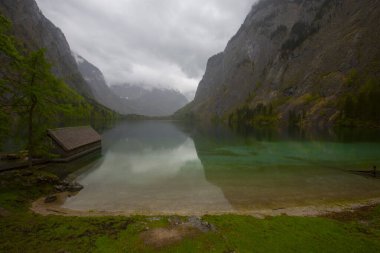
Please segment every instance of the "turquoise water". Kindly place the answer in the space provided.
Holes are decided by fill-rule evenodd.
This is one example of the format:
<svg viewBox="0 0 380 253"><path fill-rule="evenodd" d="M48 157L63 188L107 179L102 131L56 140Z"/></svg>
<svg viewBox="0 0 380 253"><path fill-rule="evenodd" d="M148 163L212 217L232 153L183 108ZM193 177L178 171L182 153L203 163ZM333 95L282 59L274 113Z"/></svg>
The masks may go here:
<svg viewBox="0 0 380 253"><path fill-rule="evenodd" d="M262 209L271 209L355 201L380 197L380 180L354 171L371 169L373 165L380 164L380 141L376 141L377 134L356 140L347 134L349 141L336 135L321 135L315 134L311 137L302 137L279 132L238 134L222 127L205 127L180 125L174 122L152 121L126 121L103 133L103 156L94 162L78 175L77 181L86 187L78 194L68 199L63 207L74 210L120 212L132 214L179 214L235 212L239 213Z"/></svg>

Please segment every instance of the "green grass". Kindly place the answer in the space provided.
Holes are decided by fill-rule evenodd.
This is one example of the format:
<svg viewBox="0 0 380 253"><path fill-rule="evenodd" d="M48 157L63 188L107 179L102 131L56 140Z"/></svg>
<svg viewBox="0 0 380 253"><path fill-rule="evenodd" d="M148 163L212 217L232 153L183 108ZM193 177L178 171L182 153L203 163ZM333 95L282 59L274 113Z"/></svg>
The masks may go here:
<svg viewBox="0 0 380 253"><path fill-rule="evenodd" d="M0 174L0 208L7 210L8 214L0 218L0 252L108 252L278 252L380 252L380 206L363 209L353 213L349 212L325 217L292 217L284 216L259 219L248 216L229 215L219 216L205 216L203 219L216 226L216 232L201 233L161 248L146 246L140 236L144 230L169 226L168 217L162 217L158 220L153 220L143 216L123 217L82 217L42 216L34 214L28 210L31 200L45 194L51 190L49 183L35 183L42 180L38 171L32 175L26 176L19 173L6 173Z"/></svg>

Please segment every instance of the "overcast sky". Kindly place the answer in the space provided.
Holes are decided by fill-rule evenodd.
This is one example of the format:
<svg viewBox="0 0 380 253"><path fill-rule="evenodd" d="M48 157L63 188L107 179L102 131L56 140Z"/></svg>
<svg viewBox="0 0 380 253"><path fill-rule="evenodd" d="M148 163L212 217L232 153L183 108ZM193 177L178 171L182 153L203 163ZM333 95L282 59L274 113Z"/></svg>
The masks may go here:
<svg viewBox="0 0 380 253"><path fill-rule="evenodd" d="M63 31L73 51L79 54L98 67L104 74L109 84L120 83L144 84L144 86L173 88L185 92L195 90L204 73L208 58L224 49L228 41L237 31L256 0L37 0L42 11L51 21Z"/></svg>

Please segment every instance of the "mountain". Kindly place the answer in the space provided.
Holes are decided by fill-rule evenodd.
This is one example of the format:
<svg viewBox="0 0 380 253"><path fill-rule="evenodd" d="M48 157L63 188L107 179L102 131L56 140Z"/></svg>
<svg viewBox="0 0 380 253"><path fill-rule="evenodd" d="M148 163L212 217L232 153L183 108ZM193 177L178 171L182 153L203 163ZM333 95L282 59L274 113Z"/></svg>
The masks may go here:
<svg viewBox="0 0 380 253"><path fill-rule="evenodd" d="M84 79L89 86L94 97L98 102L107 107L121 114L130 114L134 110L129 107L127 103L124 101L111 90L107 84L102 72L95 66L89 62L81 56L73 52L72 54L78 66L78 68Z"/></svg>
<svg viewBox="0 0 380 253"><path fill-rule="evenodd" d="M76 53L73 54L80 72L90 87L95 99L103 105L121 114L127 115L130 114L135 114L149 116L168 116L172 114L180 108L187 104L188 100L180 93L176 91L168 89L153 89L151 90L135 85L126 84L122 85L116 85L109 87L102 73L98 68Z"/></svg>
<svg viewBox="0 0 380 253"><path fill-rule="evenodd" d="M70 47L62 31L58 28L43 15L38 6L34 0L1 0L0 5L0 12L6 17L11 20L15 37L24 44L25 47L31 50L34 50L42 48L46 48L46 56L51 64L53 65L53 71L56 76L64 81L72 88L82 95L88 98L92 98L93 96L91 89L80 74L75 61L71 53Z"/></svg>
<svg viewBox="0 0 380 253"><path fill-rule="evenodd" d="M138 86L127 84L121 85L114 85L110 87L114 92L116 94L125 101L125 103L133 109L133 114L136 114L150 116L167 116L171 115L179 109L188 103L188 101L186 97L178 91L170 89L157 89L159 88L148 89Z"/></svg>
<svg viewBox="0 0 380 253"><path fill-rule="evenodd" d="M221 120L232 124L260 124L285 123L289 125L330 126L339 123L353 125L368 123L380 125L380 110L378 100L380 93L380 36L380 6L378 0L262 0L253 7L238 32L229 42L225 50L209 59L205 74L198 87L194 101L176 113L178 117Z"/></svg>
<svg viewBox="0 0 380 253"><path fill-rule="evenodd" d="M147 91L146 89L140 86L136 85L132 85L125 83L127 84L117 85L112 85L111 88L116 95L117 93L119 97L125 99L132 100L137 99L144 95Z"/></svg>
<svg viewBox="0 0 380 253"><path fill-rule="evenodd" d="M169 89L162 89L154 88L151 90L147 90L140 98L133 100L133 103L136 104L145 115L160 116L170 116L180 108L186 105L188 101L186 97L178 91Z"/></svg>
<svg viewBox="0 0 380 253"><path fill-rule="evenodd" d="M192 101L194 99L196 91L194 90L190 91L188 91L184 93L184 96L190 101Z"/></svg>

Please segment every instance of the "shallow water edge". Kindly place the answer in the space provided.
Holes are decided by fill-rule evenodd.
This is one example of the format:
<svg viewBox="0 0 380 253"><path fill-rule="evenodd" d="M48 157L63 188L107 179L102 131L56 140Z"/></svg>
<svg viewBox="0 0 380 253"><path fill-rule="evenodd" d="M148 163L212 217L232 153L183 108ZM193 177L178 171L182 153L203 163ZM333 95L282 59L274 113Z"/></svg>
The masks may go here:
<svg viewBox="0 0 380 253"><path fill-rule="evenodd" d="M37 214L45 216L50 215L55 215L71 217L88 217L111 216L190 216L219 215L224 215L228 214L250 216L261 218L285 215L297 217L315 217L333 213L337 213L351 211L365 207L380 204L380 197L376 198L354 201L356 202L342 202L330 203L322 205L288 207L272 209L259 209L255 210L220 212L216 211L212 212L190 212L187 210L176 212L151 212L147 211L143 212L119 211L112 212L110 211L95 211L91 210L83 211L69 209L62 206L65 201L72 193L65 192L57 194L57 201L53 203L44 203L45 197L40 198L32 203L30 210Z"/></svg>

